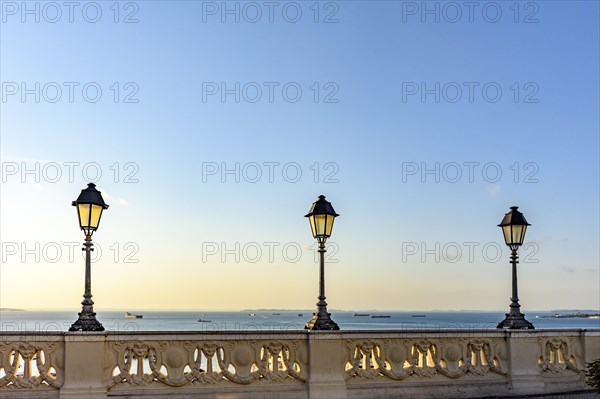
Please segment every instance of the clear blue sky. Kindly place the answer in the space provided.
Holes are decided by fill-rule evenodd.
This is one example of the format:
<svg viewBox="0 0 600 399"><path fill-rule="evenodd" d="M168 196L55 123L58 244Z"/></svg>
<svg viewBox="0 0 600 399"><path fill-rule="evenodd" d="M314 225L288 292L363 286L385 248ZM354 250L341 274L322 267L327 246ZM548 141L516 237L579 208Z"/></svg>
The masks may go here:
<svg viewBox="0 0 600 399"><path fill-rule="evenodd" d="M317 297L317 272L308 222L303 216L320 193L326 195L340 215L331 240L340 248L327 269L327 295L330 306L337 309L506 309L510 292L510 264L498 224L509 207L518 204L532 225L527 234L529 261L518 266L522 309L598 308L600 303L599 238L599 4L593 1L480 2L471 10L460 4L460 15L446 2L359 1L274 3L272 21L264 3L227 2L240 16L224 13L222 2L178 1L120 2L117 17L113 2L98 2L99 10L85 1L72 10L47 8L46 3L27 2L33 14L23 11L21 2L3 2L0 44L2 177L0 237L3 244L0 297L2 307L77 308L83 288L83 261L42 254L38 263L32 255L21 257L24 248L60 243L82 241L71 203L86 184L81 165L96 162L103 173L97 184L110 206L94 239L104 250L92 273L96 308L311 308ZM247 251L240 259L206 254L212 242L232 248L257 242L264 254L253 264ZM453 263L421 252L438 244L442 256L460 246L463 257ZM212 166L233 168L240 163L240 183L231 175L206 175ZM29 288L40 286L52 303L42 304L25 294L24 281ZM280 249L289 242L303 250L300 261L290 262ZM494 263L481 250L490 243L502 244L502 257ZM127 242L135 243L137 264L123 261ZM238 81L240 101L207 90L234 89ZM265 242L278 242L273 261L267 258ZM423 167L433 169L438 162L440 176L420 174ZM22 169L40 167L40 182ZM70 180L65 162L79 162ZM471 261L464 243L478 243ZM255 174L254 162L261 165L262 178L250 183ZM278 162L270 183L266 163ZM422 96L421 89L434 89L439 81L439 93ZM53 161L61 165L61 177L54 180ZM298 164L303 176L294 184L295 168ZM298 102L292 102L297 86L303 90ZM97 86L103 91L97 102L92 102ZM262 87L262 97L255 103L256 86ZM463 175L453 184L457 164ZM428 15L423 4L440 13ZM321 170L315 183L314 164ZM55 102L57 85L63 96ZM467 165L474 165L472 182ZM494 103L498 86L503 94Z"/></svg>

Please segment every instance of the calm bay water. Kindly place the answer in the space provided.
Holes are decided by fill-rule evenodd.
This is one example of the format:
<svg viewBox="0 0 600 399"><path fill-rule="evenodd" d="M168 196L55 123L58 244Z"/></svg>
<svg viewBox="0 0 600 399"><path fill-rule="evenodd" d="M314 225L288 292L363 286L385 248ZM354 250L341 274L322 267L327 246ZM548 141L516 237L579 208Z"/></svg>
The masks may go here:
<svg viewBox="0 0 600 399"><path fill-rule="evenodd" d="M312 316L312 311L236 311L222 312L200 311L143 311L143 319L126 319L124 311L100 311L96 316L108 331L240 331L257 330L261 331L284 330L291 331L302 330L305 324ZM331 316L343 330L436 329L495 329L498 322L504 318L504 312L364 312L373 315L390 315L390 318L372 318L368 316L354 316L353 312L333 311ZM17 331L39 331L43 332L66 331L77 318L77 311L1 311L0 316L0 330L4 332ZM545 318L541 317L556 314L553 312L527 312L526 317L537 329L550 328L581 328L585 329L600 328L600 319L568 318ZM426 317L412 317L419 314ZM199 318L206 322L198 322ZM250 312L256 313L251 317Z"/></svg>

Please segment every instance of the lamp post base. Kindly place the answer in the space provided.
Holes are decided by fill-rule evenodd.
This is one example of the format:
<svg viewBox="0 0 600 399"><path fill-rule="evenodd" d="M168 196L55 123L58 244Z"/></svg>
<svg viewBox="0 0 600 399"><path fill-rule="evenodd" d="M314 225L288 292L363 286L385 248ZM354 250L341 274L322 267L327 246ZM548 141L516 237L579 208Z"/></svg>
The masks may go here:
<svg viewBox="0 0 600 399"><path fill-rule="evenodd" d="M106 329L102 325L96 318L96 312L87 312L81 311L83 312L78 313L79 317L77 321L69 328L69 331L103 331Z"/></svg>
<svg viewBox="0 0 600 399"><path fill-rule="evenodd" d="M533 329L535 328L533 324L525 319L524 314L516 314L518 315L507 313L505 319L497 325L497 328L520 329Z"/></svg>
<svg viewBox="0 0 600 399"><path fill-rule="evenodd" d="M339 330L339 327L330 317L331 314L326 312L325 313L315 312L312 319L305 325L305 329L310 330Z"/></svg>

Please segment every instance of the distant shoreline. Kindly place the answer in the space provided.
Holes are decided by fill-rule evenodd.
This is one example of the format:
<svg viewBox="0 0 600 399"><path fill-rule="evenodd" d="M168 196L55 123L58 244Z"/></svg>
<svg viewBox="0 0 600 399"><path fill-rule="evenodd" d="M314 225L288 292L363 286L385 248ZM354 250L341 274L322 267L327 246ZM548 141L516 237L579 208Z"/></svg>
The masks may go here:
<svg viewBox="0 0 600 399"><path fill-rule="evenodd" d="M599 319L600 317L600 313L583 313L577 312L579 313L560 314L541 316L543 318L588 318Z"/></svg>
<svg viewBox="0 0 600 399"><path fill-rule="evenodd" d="M0 308L0 311L15 312L23 312L27 310L22 309L6 308Z"/></svg>

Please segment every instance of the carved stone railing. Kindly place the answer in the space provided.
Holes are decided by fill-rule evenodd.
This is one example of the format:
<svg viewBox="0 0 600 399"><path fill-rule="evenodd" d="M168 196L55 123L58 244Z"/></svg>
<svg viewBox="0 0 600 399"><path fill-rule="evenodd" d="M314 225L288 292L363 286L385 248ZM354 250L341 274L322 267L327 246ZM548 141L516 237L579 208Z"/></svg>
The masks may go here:
<svg viewBox="0 0 600 399"><path fill-rule="evenodd" d="M36 391L35 397L58 397L58 390L62 386L64 378L64 350L65 346L64 339L61 335L54 335L50 336L39 334L11 334L9 335L0 335L0 397L10 397L5 391L14 392Z"/></svg>
<svg viewBox="0 0 600 399"><path fill-rule="evenodd" d="M107 388L111 391L133 387L148 388L165 386L174 387L249 385L256 383L273 385L280 384L304 384L307 379L307 343L303 334L295 335L271 336L264 334L258 334L251 336L235 334L229 335L212 335L180 334L176 337L153 337L146 339L139 337L110 336L106 344L105 367L105 380Z"/></svg>
<svg viewBox="0 0 600 399"><path fill-rule="evenodd" d="M0 398L158 398L163 397L192 398L249 398L266 397L289 398L374 398L397 397L428 398L454 398L519 395L561 392L587 389L583 373L586 363L600 357L600 330L544 330L522 331L484 330L438 330L408 331L385 331L287 332L188 332L28 333L22 332L0 333Z"/></svg>
<svg viewBox="0 0 600 399"><path fill-rule="evenodd" d="M402 332L355 333L350 331L345 334L345 373L347 397L376 398L382 394L393 397L404 395L411 397L474 397L522 395L573 391L587 389L584 371L586 363L600 356L600 330L591 330L483 331L463 330L442 331Z"/></svg>
<svg viewBox="0 0 600 399"><path fill-rule="evenodd" d="M570 337L559 338L539 337L538 340L541 348L541 354L538 360L538 364L544 372L558 373L562 373L568 370L576 372L581 372L580 366L583 362L583 350L579 341Z"/></svg>
<svg viewBox="0 0 600 399"><path fill-rule="evenodd" d="M506 341L499 338L451 338L443 340L411 338L413 339L391 338L387 339L374 339L359 341L350 339L346 340L346 346L349 350L348 360L346 368L346 379L350 380L361 379L368 379L373 380L387 378L394 380L403 380L411 376L430 377L438 375L454 379L467 375L482 376L492 373L504 376L508 373L506 368L508 354Z"/></svg>

